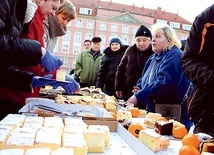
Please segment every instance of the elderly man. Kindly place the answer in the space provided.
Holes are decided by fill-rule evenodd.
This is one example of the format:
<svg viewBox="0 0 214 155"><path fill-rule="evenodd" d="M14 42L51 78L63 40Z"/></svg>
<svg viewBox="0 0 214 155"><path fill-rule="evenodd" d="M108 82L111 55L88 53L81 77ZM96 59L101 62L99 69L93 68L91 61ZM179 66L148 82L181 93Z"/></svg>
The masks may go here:
<svg viewBox="0 0 214 155"><path fill-rule="evenodd" d="M96 84L97 77L100 66L101 61L102 59L102 55L100 51L102 38L98 37L93 37L91 43L91 49L89 50L82 51L78 56L76 60L75 70L75 74L79 76L80 82L80 87L86 87L95 86Z"/></svg>

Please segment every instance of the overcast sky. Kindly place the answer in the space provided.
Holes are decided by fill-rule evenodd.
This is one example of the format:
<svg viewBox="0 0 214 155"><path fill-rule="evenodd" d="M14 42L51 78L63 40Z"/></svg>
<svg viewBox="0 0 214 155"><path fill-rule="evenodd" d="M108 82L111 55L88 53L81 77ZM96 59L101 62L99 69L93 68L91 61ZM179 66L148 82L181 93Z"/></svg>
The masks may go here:
<svg viewBox="0 0 214 155"><path fill-rule="evenodd" d="M184 17L182 18L189 20L187 21L193 22L196 16L205 9L213 4L214 4L214 0L112 0L112 2L120 3L129 5L133 5L133 3L137 6L141 7L143 6L146 8L157 9L158 6L162 8L162 10L164 10L168 12L177 13L178 11L179 16ZM102 0L105 1L111 1L109 0Z"/></svg>

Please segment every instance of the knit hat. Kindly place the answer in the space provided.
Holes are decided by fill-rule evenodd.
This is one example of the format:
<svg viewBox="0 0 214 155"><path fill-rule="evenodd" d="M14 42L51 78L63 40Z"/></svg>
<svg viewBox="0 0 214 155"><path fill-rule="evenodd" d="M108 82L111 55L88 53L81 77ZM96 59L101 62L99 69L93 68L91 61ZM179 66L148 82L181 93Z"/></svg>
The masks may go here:
<svg viewBox="0 0 214 155"><path fill-rule="evenodd" d="M149 29L142 25L141 25L139 29L136 31L135 38L140 37L138 36L142 36L147 37L151 39L152 37L151 33Z"/></svg>
<svg viewBox="0 0 214 155"><path fill-rule="evenodd" d="M119 38L115 37L116 38L112 38L110 41L110 45L115 42L119 43L121 47L122 43L121 40Z"/></svg>
<svg viewBox="0 0 214 155"><path fill-rule="evenodd" d="M96 43L98 43L102 41L103 40L99 37L96 37L92 38L91 42Z"/></svg>

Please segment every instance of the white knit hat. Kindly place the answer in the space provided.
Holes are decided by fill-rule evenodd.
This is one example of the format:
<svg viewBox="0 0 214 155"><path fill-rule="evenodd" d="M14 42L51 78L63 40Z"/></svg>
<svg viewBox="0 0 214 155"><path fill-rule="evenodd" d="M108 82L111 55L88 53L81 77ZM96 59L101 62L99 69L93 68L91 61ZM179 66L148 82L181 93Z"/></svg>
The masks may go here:
<svg viewBox="0 0 214 155"><path fill-rule="evenodd" d="M28 0L27 2L27 6L25 16L24 23L27 23L31 21L34 16L35 13L37 9L37 4L33 2L31 1L33 0Z"/></svg>

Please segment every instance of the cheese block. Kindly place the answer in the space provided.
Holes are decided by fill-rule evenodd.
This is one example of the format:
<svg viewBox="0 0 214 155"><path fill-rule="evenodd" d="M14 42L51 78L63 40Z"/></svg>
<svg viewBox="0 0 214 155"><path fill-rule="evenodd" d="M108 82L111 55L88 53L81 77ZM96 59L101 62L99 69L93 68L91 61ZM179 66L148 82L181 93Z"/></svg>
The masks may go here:
<svg viewBox="0 0 214 155"><path fill-rule="evenodd" d="M146 116L144 120L144 124L148 125L147 126L147 127L152 128L154 128L155 123L158 119L158 117L159 119L162 115L158 113L155 113L149 112Z"/></svg>
<svg viewBox="0 0 214 155"><path fill-rule="evenodd" d="M8 138L5 143L5 148L17 148L17 147L19 148L26 149L33 146L34 144L34 142L37 130L36 129L26 128L15 128L14 131L11 132L9 137Z"/></svg>
<svg viewBox="0 0 214 155"><path fill-rule="evenodd" d="M73 148L59 148L57 149L53 151L52 151L51 155L74 155L74 151ZM42 155L43 155L43 154L42 153Z"/></svg>
<svg viewBox="0 0 214 155"><path fill-rule="evenodd" d="M65 117L64 122L66 128L70 128L82 130L86 129L88 126L86 123L84 123L82 119L78 119L77 117L77 119L73 118L66 118Z"/></svg>
<svg viewBox="0 0 214 155"><path fill-rule="evenodd" d="M50 155L51 153L51 149L46 147L42 148L30 148L27 150L26 151L25 155Z"/></svg>
<svg viewBox="0 0 214 155"><path fill-rule="evenodd" d="M0 153L0 155L25 155L24 151L25 152L23 149L6 149L2 150L1 148Z"/></svg>
<svg viewBox="0 0 214 155"><path fill-rule="evenodd" d="M26 128L36 128L37 129L43 126L44 120L44 119L45 118L41 117L28 116L25 120L23 126L21 127Z"/></svg>
<svg viewBox="0 0 214 155"><path fill-rule="evenodd" d="M15 114L8 114L7 116L0 121L0 125L8 125L20 127L22 126L26 118L26 116L25 115Z"/></svg>
<svg viewBox="0 0 214 155"><path fill-rule="evenodd" d="M63 129L57 128L53 128L44 127L40 128L37 132L35 141L35 145L34 146L38 148L39 147L47 147L52 149L53 150L58 148L61 147L62 130Z"/></svg>
<svg viewBox="0 0 214 155"><path fill-rule="evenodd" d="M158 134L153 130L147 129L143 130L141 130L139 134L139 140L151 150L154 152L155 152L165 149L169 146L170 141L169 139L162 136Z"/></svg>
<svg viewBox="0 0 214 155"><path fill-rule="evenodd" d="M60 128L64 128L64 124L62 118L58 117L45 117L44 123L44 127Z"/></svg>
<svg viewBox="0 0 214 155"><path fill-rule="evenodd" d="M91 153L102 153L104 152L105 142L105 132L103 130L87 129L85 130L84 131L84 135L88 149L88 152Z"/></svg>
<svg viewBox="0 0 214 155"><path fill-rule="evenodd" d="M10 132L14 129L14 126L2 125L0 125L0 149L2 149L5 144L6 140L9 136Z"/></svg>
<svg viewBox="0 0 214 155"><path fill-rule="evenodd" d="M154 129L158 134L163 135L172 135L173 123L174 122L171 122L167 121L169 122L161 121L156 121L154 127Z"/></svg>
<svg viewBox="0 0 214 155"><path fill-rule="evenodd" d="M126 110L118 110L117 113L117 118L119 119L123 118L124 119L131 120L132 119L132 115L130 111Z"/></svg>
<svg viewBox="0 0 214 155"><path fill-rule="evenodd" d="M87 149L88 149L85 138L84 137L83 132L82 134L78 133L74 134L76 133L65 133L63 134L62 143L62 147L69 148L73 148L74 150L74 155L87 155Z"/></svg>
<svg viewBox="0 0 214 155"><path fill-rule="evenodd" d="M62 69L58 69L56 72L56 80L59 81L65 81L66 70Z"/></svg>
<svg viewBox="0 0 214 155"><path fill-rule="evenodd" d="M103 130L105 133L105 146L109 146L110 136L110 131L108 126L106 125L89 125L88 129L90 129Z"/></svg>

